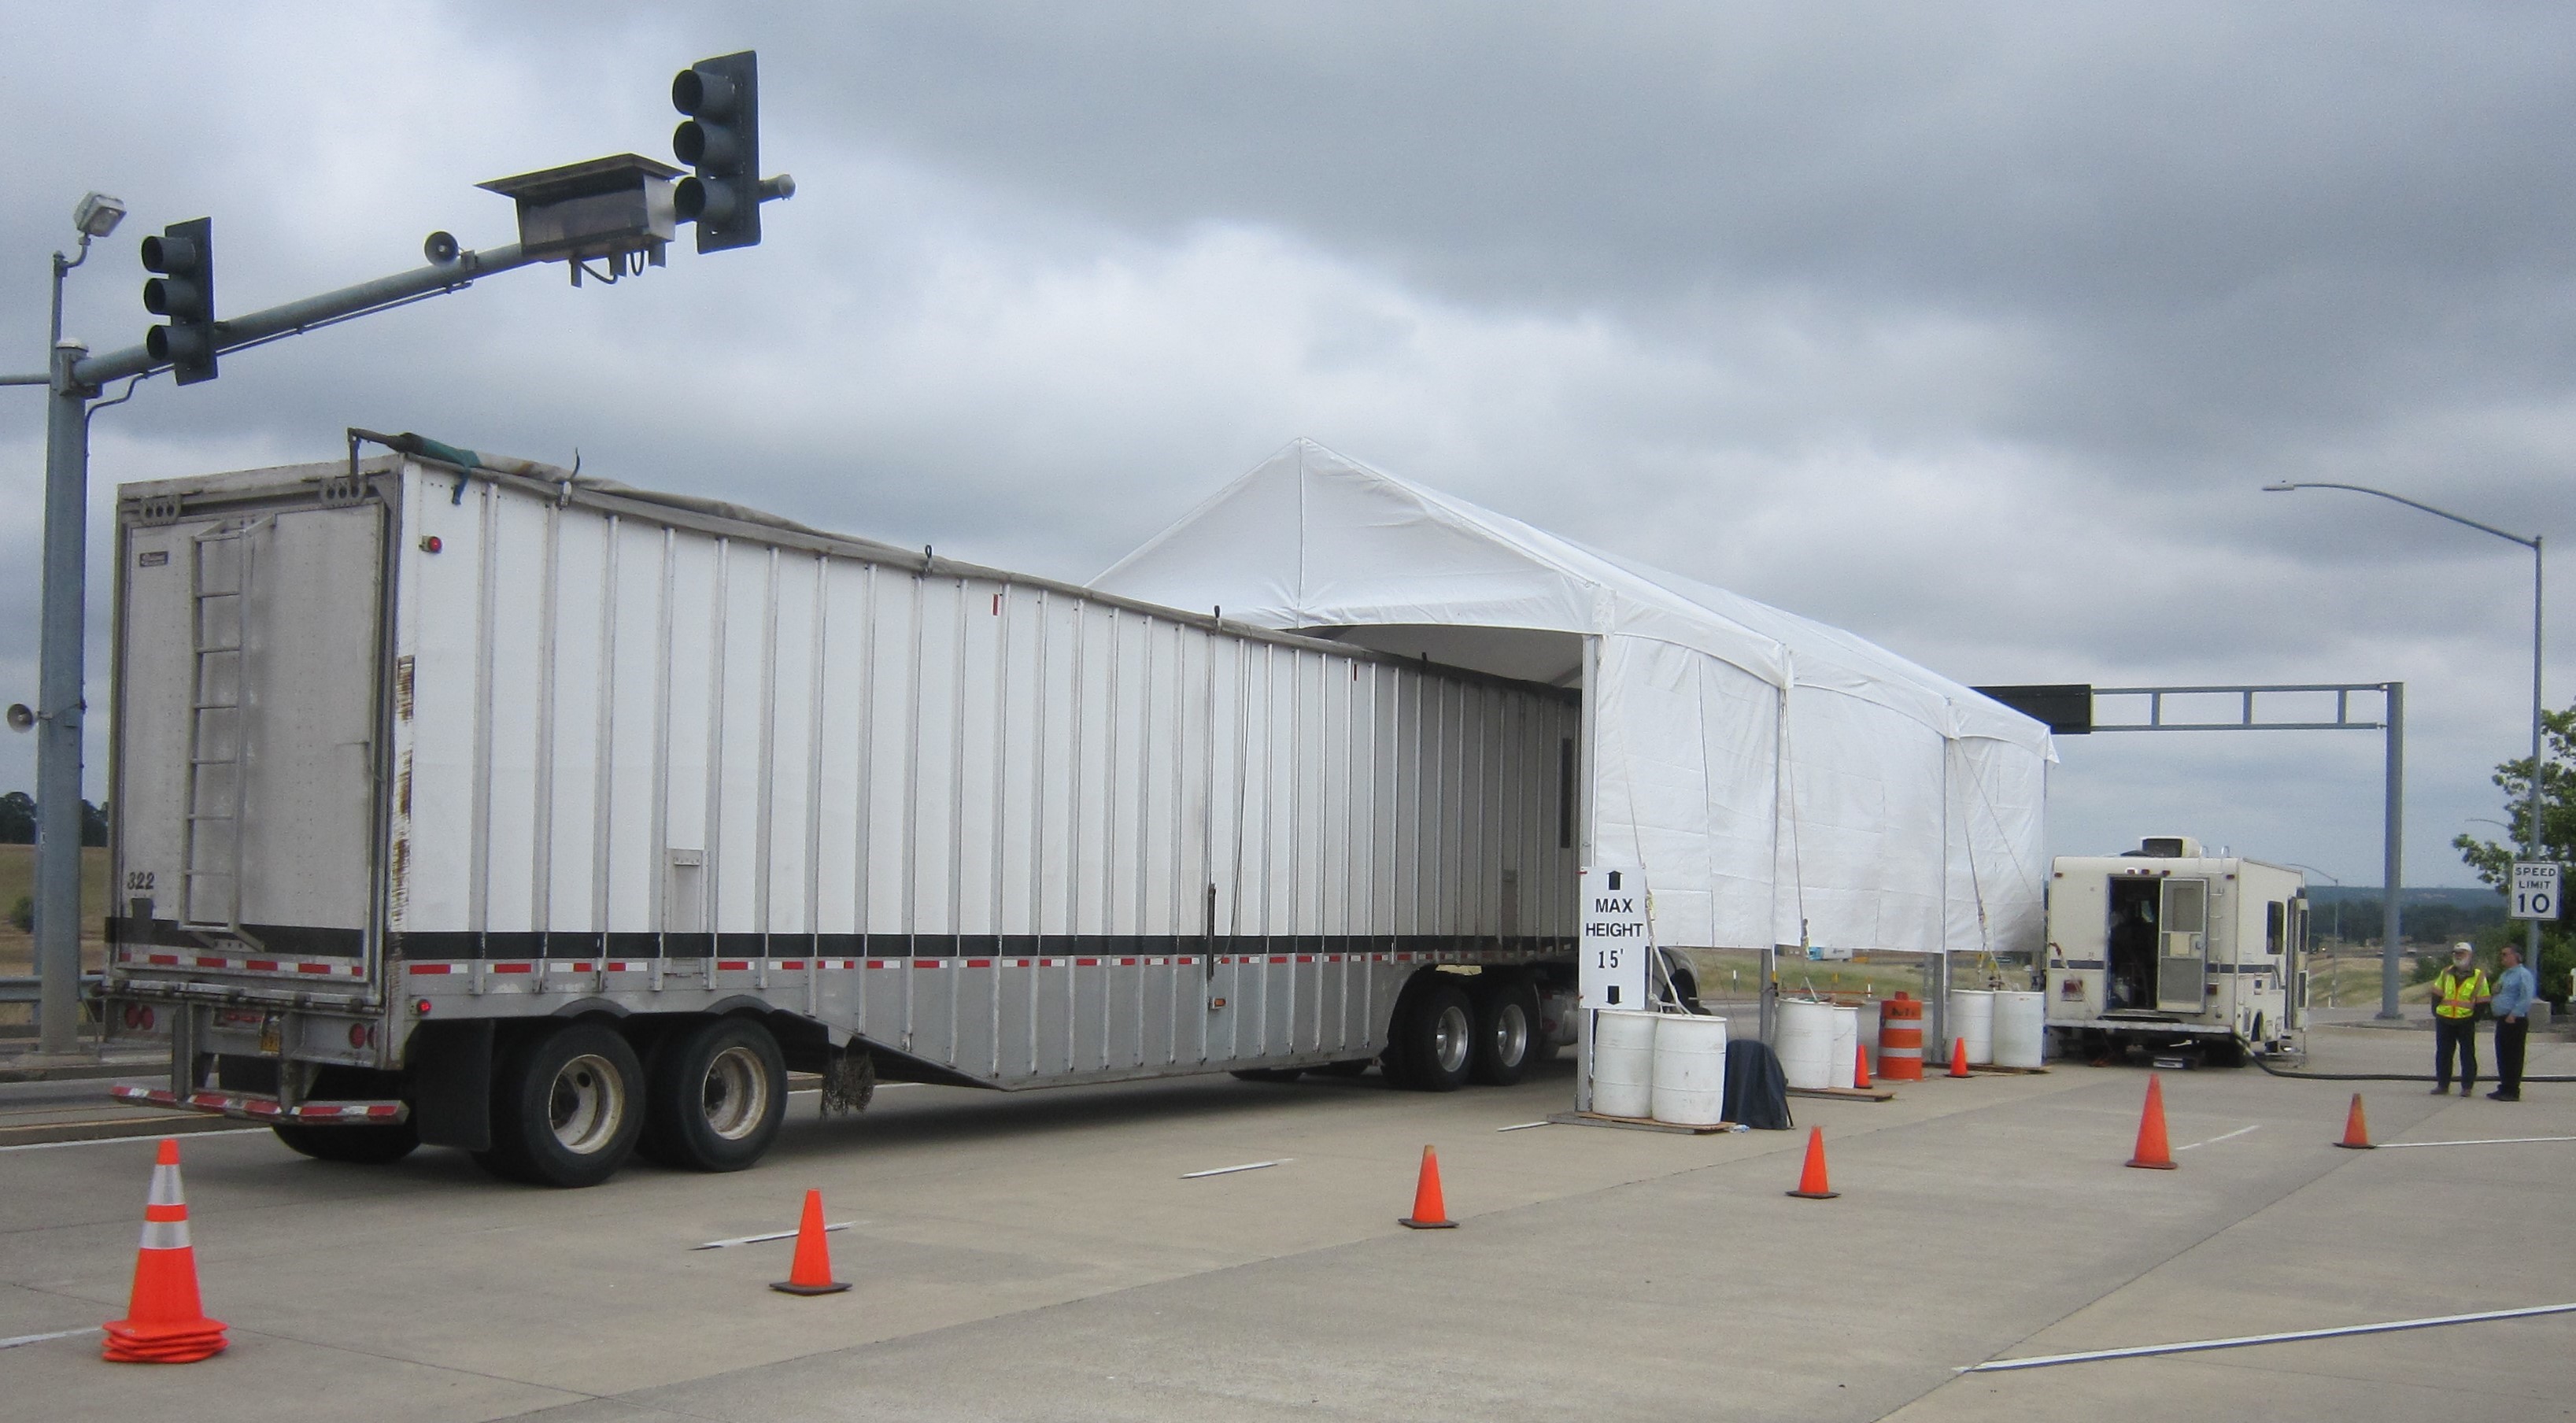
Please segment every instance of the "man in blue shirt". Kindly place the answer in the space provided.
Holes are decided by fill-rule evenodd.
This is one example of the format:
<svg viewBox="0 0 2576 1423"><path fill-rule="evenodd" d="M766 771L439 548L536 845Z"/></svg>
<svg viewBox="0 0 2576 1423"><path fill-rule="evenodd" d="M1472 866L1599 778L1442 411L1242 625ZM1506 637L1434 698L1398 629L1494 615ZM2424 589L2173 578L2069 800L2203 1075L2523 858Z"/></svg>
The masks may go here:
<svg viewBox="0 0 2576 1423"><path fill-rule="evenodd" d="M2491 1099L2508 1102L2518 1101L2525 1056L2529 1016L2537 987L2533 971L2522 963L2519 951L2509 944L2501 950L2502 969L2491 997L2490 1010L2497 1022L2495 1043L2499 1088L2487 1094Z"/></svg>

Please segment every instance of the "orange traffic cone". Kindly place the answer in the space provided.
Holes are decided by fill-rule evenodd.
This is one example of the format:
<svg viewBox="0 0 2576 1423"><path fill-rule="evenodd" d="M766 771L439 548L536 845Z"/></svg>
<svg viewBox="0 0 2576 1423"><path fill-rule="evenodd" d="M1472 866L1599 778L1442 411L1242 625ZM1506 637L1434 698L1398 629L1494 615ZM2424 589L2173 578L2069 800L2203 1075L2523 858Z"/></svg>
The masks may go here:
<svg viewBox="0 0 2576 1423"><path fill-rule="evenodd" d="M1812 1127L1798 1187L1786 1193L1792 1197L1807 1199L1829 1199L1837 1197L1839 1193L1830 1189L1824 1148L1822 1143L1820 1127Z"/></svg>
<svg viewBox="0 0 2576 1423"><path fill-rule="evenodd" d="M2151 1074L2134 1155L2125 1165L2136 1168L2173 1170L2178 1168L2169 1149L2164 1109L2159 1076Z"/></svg>
<svg viewBox="0 0 2576 1423"><path fill-rule="evenodd" d="M2375 1149L2375 1145L2368 1136L2361 1093L2356 1092L2351 1100L2343 1139L2333 1145L2348 1149Z"/></svg>
<svg viewBox="0 0 2576 1423"><path fill-rule="evenodd" d="M1438 1229L1455 1228L1458 1223L1447 1218L1435 1150L1426 1144L1419 1171L1416 1196L1412 1215L1399 1220L1400 1224L1412 1229Z"/></svg>
<svg viewBox="0 0 2576 1423"><path fill-rule="evenodd" d="M808 1189L805 1199L789 1279L771 1284L773 1290L804 1296L829 1294L849 1290L851 1284L833 1280L819 1190Z"/></svg>
<svg viewBox="0 0 2576 1423"><path fill-rule="evenodd" d="M1968 1065L1964 1038L1953 1038L1953 1043L1947 1076L1951 1078L1967 1078L1971 1076Z"/></svg>
<svg viewBox="0 0 2576 1423"><path fill-rule="evenodd" d="M205 1359L227 1348L224 1322L207 1318L202 1312L175 1139L164 1139L160 1144L149 1192L127 1317L106 1323L103 1357L109 1361L183 1363Z"/></svg>
<svg viewBox="0 0 2576 1423"><path fill-rule="evenodd" d="M1873 1087L1867 1050L1865 1046L1856 1045L1855 1051L1856 1057L1853 1086L1857 1089L1869 1089Z"/></svg>

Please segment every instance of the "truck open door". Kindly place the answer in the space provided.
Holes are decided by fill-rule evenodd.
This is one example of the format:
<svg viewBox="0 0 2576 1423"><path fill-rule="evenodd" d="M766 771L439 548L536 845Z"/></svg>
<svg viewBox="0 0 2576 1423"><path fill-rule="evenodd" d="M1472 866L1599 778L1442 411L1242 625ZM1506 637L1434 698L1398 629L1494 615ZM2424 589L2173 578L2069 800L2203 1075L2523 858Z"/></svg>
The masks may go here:
<svg viewBox="0 0 2576 1423"><path fill-rule="evenodd" d="M2162 950L2158 958L2156 986L2158 1011L2199 1014L2206 1006L2207 958L2207 881L2173 877L2162 882L2159 921Z"/></svg>

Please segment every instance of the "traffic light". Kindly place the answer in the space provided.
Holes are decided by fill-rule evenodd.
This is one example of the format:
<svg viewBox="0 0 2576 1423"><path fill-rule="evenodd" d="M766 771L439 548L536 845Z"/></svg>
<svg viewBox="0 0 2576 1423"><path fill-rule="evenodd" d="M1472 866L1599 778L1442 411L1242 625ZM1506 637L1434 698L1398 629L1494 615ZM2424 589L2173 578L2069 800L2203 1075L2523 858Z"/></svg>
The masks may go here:
<svg viewBox="0 0 2576 1423"><path fill-rule="evenodd" d="M761 239L756 54L748 51L700 61L676 75L671 89L675 109L691 117L676 128L672 144L678 160L696 171L678 183L674 197L677 218L697 223L697 250L702 253L758 244Z"/></svg>
<svg viewBox="0 0 2576 1423"><path fill-rule="evenodd" d="M169 318L168 324L151 327L144 345L152 360L171 364L176 381L181 385L214 379L218 375L214 301L214 273L210 219L202 218L167 226L160 235L145 238L141 245L142 262L148 270L161 274L145 283L144 304L150 313Z"/></svg>

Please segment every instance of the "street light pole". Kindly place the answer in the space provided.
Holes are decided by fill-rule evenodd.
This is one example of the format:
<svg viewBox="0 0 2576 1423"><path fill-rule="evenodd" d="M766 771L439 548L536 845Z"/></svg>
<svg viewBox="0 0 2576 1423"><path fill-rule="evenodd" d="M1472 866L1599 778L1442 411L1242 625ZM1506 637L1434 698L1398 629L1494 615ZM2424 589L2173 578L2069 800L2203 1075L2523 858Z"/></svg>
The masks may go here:
<svg viewBox="0 0 2576 1423"><path fill-rule="evenodd" d="M2542 535L2523 536L2384 490L2342 482L2284 482L2264 486L2265 492L2286 492L2304 489L2339 489L2383 498L2528 548L2533 555L2532 660L2530 711L2530 775L2528 779L2522 859L2538 860L2541 844L2544 691L2543 606L2544 542ZM2537 981L2540 950L2540 920L2530 920L2526 932L2525 960ZM2394 897L2398 889L2391 885L2387 892Z"/></svg>

